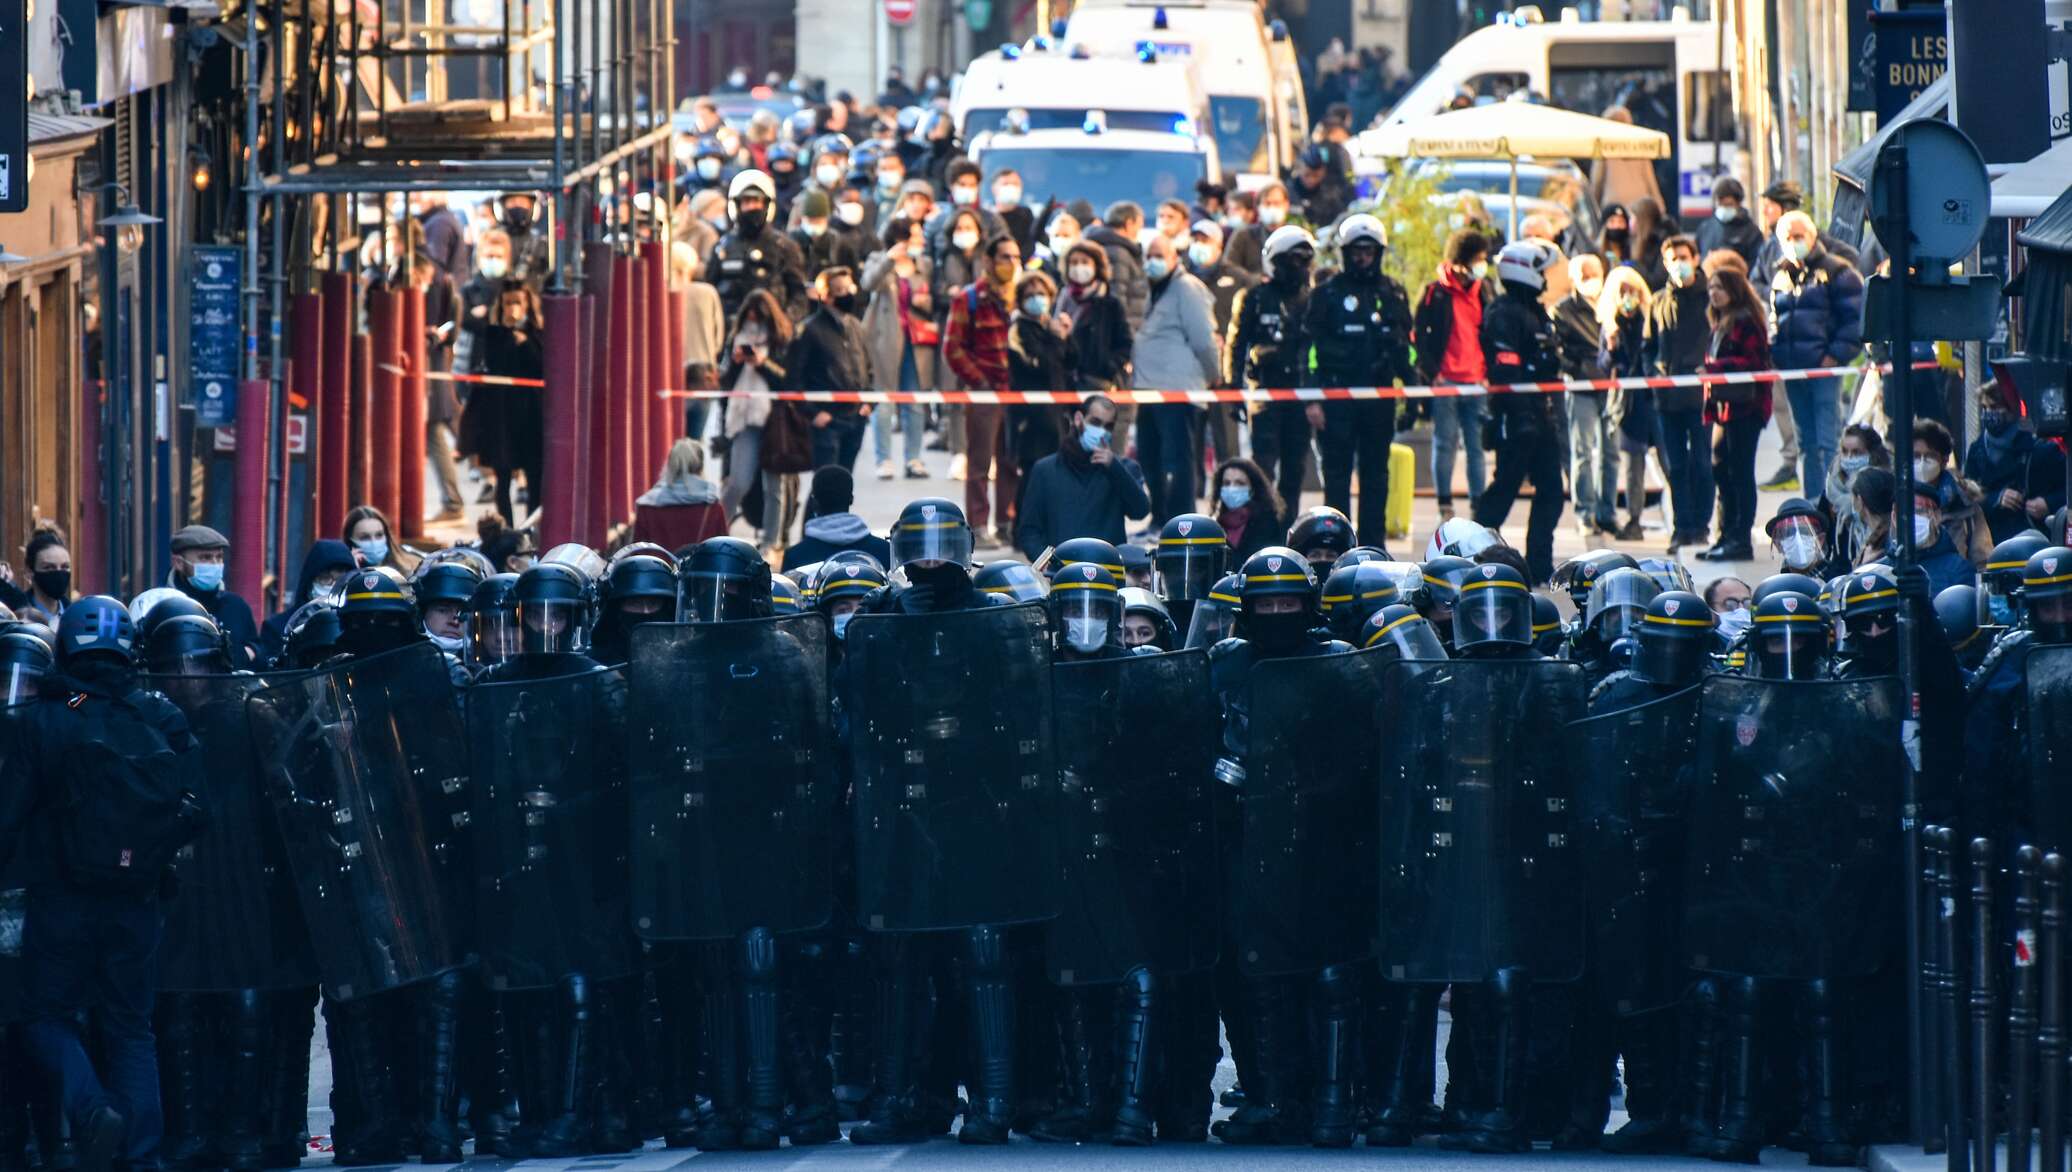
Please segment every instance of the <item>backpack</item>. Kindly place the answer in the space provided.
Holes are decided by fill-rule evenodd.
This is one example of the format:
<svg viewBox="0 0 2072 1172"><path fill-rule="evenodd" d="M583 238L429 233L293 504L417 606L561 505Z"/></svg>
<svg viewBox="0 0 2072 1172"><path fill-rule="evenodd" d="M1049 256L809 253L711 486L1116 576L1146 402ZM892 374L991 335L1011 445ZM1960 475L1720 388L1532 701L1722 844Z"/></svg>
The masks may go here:
<svg viewBox="0 0 2072 1172"><path fill-rule="evenodd" d="M88 889L143 892L157 891L163 873L181 849L200 835L202 806L190 786L186 762L138 701L142 693L133 692L118 700L76 694L71 704L110 703L117 709L113 719L99 721L98 735L77 744L65 796L57 817L57 848L66 876L73 882Z"/></svg>

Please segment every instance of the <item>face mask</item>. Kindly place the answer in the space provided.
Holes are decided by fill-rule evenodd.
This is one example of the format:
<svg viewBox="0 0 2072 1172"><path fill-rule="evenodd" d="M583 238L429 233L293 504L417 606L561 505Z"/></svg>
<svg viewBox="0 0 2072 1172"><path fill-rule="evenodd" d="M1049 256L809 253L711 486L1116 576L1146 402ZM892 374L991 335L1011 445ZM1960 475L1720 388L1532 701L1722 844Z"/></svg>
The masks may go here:
<svg viewBox="0 0 2072 1172"><path fill-rule="evenodd" d="M828 229L828 224L824 221L817 222L809 220L801 220L801 229L808 238L817 238L825 234Z"/></svg>
<svg viewBox="0 0 2072 1172"><path fill-rule="evenodd" d="M887 193L896 192L904 182L904 174L896 171L880 171L877 177L877 185L880 190Z"/></svg>
<svg viewBox="0 0 2072 1172"><path fill-rule="evenodd" d="M1146 277L1153 282L1162 280L1170 274L1170 262L1161 257L1146 258L1144 265Z"/></svg>
<svg viewBox="0 0 2072 1172"><path fill-rule="evenodd" d="M504 216L504 222L511 231L523 233L529 231L533 214L531 209L514 207L505 209Z"/></svg>
<svg viewBox="0 0 2072 1172"><path fill-rule="evenodd" d="M994 193L995 206L1003 209L1012 209L1019 206L1022 198L1022 189L1018 186L1002 186L995 188Z"/></svg>
<svg viewBox="0 0 2072 1172"><path fill-rule="evenodd" d="M1071 264L1067 269L1067 274L1069 282L1074 285L1084 286L1091 283L1094 278L1094 265L1084 262Z"/></svg>
<svg viewBox="0 0 2072 1172"><path fill-rule="evenodd" d="M854 612L846 612L832 617L832 634L839 640L844 639L847 627L854 616Z"/></svg>
<svg viewBox="0 0 2072 1172"><path fill-rule="evenodd" d="M724 213L721 213L706 217L706 221L717 233L724 234L730 225Z"/></svg>
<svg viewBox="0 0 2072 1172"><path fill-rule="evenodd" d="M754 236L760 234L767 222L767 209L763 208L741 210L736 221L740 233L745 236Z"/></svg>
<svg viewBox="0 0 2072 1172"><path fill-rule="evenodd" d="M824 188L831 188L840 182L843 172L839 166L829 165L815 167L814 176L817 182Z"/></svg>
<svg viewBox="0 0 2072 1172"><path fill-rule="evenodd" d="M1916 547L1924 547L1930 544L1935 528L1933 520L1929 517L1917 514L1913 519L1913 534Z"/></svg>
<svg viewBox="0 0 2072 1172"><path fill-rule="evenodd" d="M1639 308L1639 303L1637 298L1630 296L1622 296L1619 305L1620 313L1630 316L1638 312Z"/></svg>
<svg viewBox="0 0 2072 1172"><path fill-rule="evenodd" d="M1251 497L1251 488L1247 485L1224 485L1219 488L1219 499L1226 509L1234 510L1243 508L1248 504Z"/></svg>
<svg viewBox="0 0 2072 1172"><path fill-rule="evenodd" d="M1588 301L1595 302L1601 294L1604 281L1600 278L1588 278L1577 282L1576 287L1578 293Z"/></svg>
<svg viewBox="0 0 2072 1172"><path fill-rule="evenodd" d="M1214 251L1208 244L1197 242L1188 247L1188 257L1190 264L1199 269L1206 269L1214 263Z"/></svg>
<svg viewBox="0 0 2072 1172"><path fill-rule="evenodd" d="M1933 484L1940 478L1942 466L1941 461L1933 457L1917 457L1913 464L1915 480L1925 484Z"/></svg>
<svg viewBox="0 0 2072 1172"><path fill-rule="evenodd" d="M1090 423L1082 425L1080 436L1080 442L1083 449L1089 452L1095 451L1107 445L1112 434L1108 428Z"/></svg>
<svg viewBox="0 0 2072 1172"><path fill-rule="evenodd" d="M220 588L224 579L225 566L221 563L201 563L193 566L189 579L192 587L205 592L214 592Z"/></svg>
<svg viewBox="0 0 2072 1172"><path fill-rule="evenodd" d="M1981 425L1988 432L1997 436L2004 435L2016 425L2016 418L2012 413L2002 410L1983 410L1980 414Z"/></svg>
<svg viewBox="0 0 2072 1172"><path fill-rule="evenodd" d="M1268 227L1277 227L1284 223L1287 217L1287 209L1279 206L1260 206L1259 211L1259 222Z"/></svg>
<svg viewBox="0 0 2072 1172"><path fill-rule="evenodd" d="M975 248L979 242L977 233L969 231L960 231L952 235L952 244L960 251L969 251Z"/></svg>
<svg viewBox="0 0 2072 1172"><path fill-rule="evenodd" d="M696 172L703 179L709 181L716 180L722 172L722 163L719 159L709 158L698 160L695 164Z"/></svg>
<svg viewBox="0 0 2072 1172"><path fill-rule="evenodd" d="M865 208L861 203L847 202L837 205L836 210L837 217L846 225L853 227L861 224L865 217Z"/></svg>
<svg viewBox="0 0 2072 1172"><path fill-rule="evenodd" d="M977 190L975 186L959 185L951 189L951 196L953 203L957 206L970 206L976 202Z"/></svg>
<svg viewBox="0 0 2072 1172"><path fill-rule="evenodd" d="M1683 261L1671 261L1667 266L1667 271L1672 282L1680 286L1689 284L1692 280L1695 272L1695 267L1691 262Z"/></svg>
<svg viewBox="0 0 2072 1172"><path fill-rule="evenodd" d="M36 588L43 596L62 601L68 597L71 581L71 570L44 570L34 572L32 576Z"/></svg>
<svg viewBox="0 0 2072 1172"><path fill-rule="evenodd" d="M1781 244L1781 250L1786 257L1794 263L1802 263L1810 253L1812 247L1807 242L1795 240L1783 240Z"/></svg>
<svg viewBox="0 0 2072 1172"><path fill-rule="evenodd" d="M846 314L853 316L858 315L863 307L863 297L858 293L852 292L832 298L831 303L836 308Z"/></svg>
<svg viewBox="0 0 2072 1172"><path fill-rule="evenodd" d="M1819 554L1818 542L1809 534L1793 534L1784 538L1780 545L1780 552L1786 566L1795 569L1802 569L1813 565Z"/></svg>
<svg viewBox="0 0 2072 1172"><path fill-rule="evenodd" d="M461 636L445 637L427 632L427 636L432 643L443 651L455 655L461 654L465 646L465 638Z"/></svg>
<svg viewBox="0 0 2072 1172"><path fill-rule="evenodd" d="M499 280L505 277L509 270L509 264L507 259L499 257L485 257L480 263L479 267L483 276L492 280Z"/></svg>
<svg viewBox="0 0 2072 1172"><path fill-rule="evenodd" d="M1719 617L1720 629L1731 637L1742 635L1748 631L1752 624L1752 612L1745 606L1740 609L1722 613Z"/></svg>
<svg viewBox="0 0 2072 1172"><path fill-rule="evenodd" d="M1487 261L1477 261L1470 266L1470 273L1474 280L1479 282L1487 278L1489 266Z"/></svg>
<svg viewBox="0 0 2072 1172"><path fill-rule="evenodd" d="M353 544L366 562L371 565L377 565L385 562L389 552L389 545L386 539L381 538L357 539Z"/></svg>
<svg viewBox="0 0 2072 1172"><path fill-rule="evenodd" d="M1025 313L1033 317L1041 317L1048 313L1050 305L1048 297L1038 294L1027 298L1023 303L1023 309Z"/></svg>
<svg viewBox="0 0 2072 1172"><path fill-rule="evenodd" d="M1838 458L1837 464L1843 476L1845 483L1851 480L1868 466L1871 458L1866 454L1853 456L1846 455Z"/></svg>
<svg viewBox="0 0 2072 1172"><path fill-rule="evenodd" d="M1107 643L1107 626L1101 619L1087 617L1065 619L1066 642L1073 649L1086 654L1097 651Z"/></svg>
<svg viewBox="0 0 2072 1172"><path fill-rule="evenodd" d="M1742 210L1737 206L1717 206L1713 214L1718 221L1724 224L1732 222L1740 216Z"/></svg>
<svg viewBox="0 0 2072 1172"><path fill-rule="evenodd" d="M1244 622L1244 629L1249 640L1267 649L1289 648L1301 641L1310 624L1308 616L1298 611L1291 613L1246 615Z"/></svg>
<svg viewBox="0 0 2072 1172"><path fill-rule="evenodd" d="M1993 625L2012 627L2015 623L2015 615L2012 600L2005 595L1991 594L1988 598L1988 607Z"/></svg>

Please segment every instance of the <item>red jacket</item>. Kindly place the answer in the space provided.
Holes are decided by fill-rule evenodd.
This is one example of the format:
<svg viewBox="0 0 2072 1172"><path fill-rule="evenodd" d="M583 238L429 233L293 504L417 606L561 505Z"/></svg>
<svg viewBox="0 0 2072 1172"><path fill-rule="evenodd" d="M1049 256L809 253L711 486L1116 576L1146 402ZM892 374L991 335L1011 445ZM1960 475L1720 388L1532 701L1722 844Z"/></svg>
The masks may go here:
<svg viewBox="0 0 2072 1172"><path fill-rule="evenodd" d="M1714 331L1704 369L1708 373L1767 370L1772 368L1767 332L1761 323L1741 316ZM1772 384L1711 384L1706 389L1705 421L1709 424L1758 418L1766 424L1772 413Z"/></svg>
<svg viewBox="0 0 2072 1172"><path fill-rule="evenodd" d="M957 376L972 389L1008 390L1010 383L1009 337L1010 309L983 280L958 289L952 297L940 352Z"/></svg>

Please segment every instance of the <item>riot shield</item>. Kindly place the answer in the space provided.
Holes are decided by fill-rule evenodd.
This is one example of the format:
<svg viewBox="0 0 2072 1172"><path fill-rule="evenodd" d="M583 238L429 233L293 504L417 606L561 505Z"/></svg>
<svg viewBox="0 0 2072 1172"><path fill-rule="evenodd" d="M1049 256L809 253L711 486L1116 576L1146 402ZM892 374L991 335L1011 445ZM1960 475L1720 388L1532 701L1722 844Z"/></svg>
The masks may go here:
<svg viewBox="0 0 2072 1172"><path fill-rule="evenodd" d="M1802 980L1868 975L1883 964L1901 920L1900 792L1902 783L1901 686L1896 677L1798 682L1714 676L1702 685L1693 768L1683 941L1692 968L1754 977Z"/></svg>
<svg viewBox="0 0 2072 1172"><path fill-rule="evenodd" d="M1059 917L1048 925L1047 948L1050 977L1061 986L1119 982L1140 966L1166 976L1213 967L1217 956L1219 881L1209 789L1218 739L1205 652L1200 650L1053 665L1052 677L1057 754L1062 793L1060 815L1064 892Z"/></svg>
<svg viewBox="0 0 2072 1172"><path fill-rule="evenodd" d="M1581 838L1588 905L1590 961L1599 993L1622 1013L1640 1013L1674 1004L1681 992L1682 951L1673 945L1681 926L1686 772L1694 753L1699 688L1693 686L1663 698L1583 719L1570 726L1569 743L1574 749L1577 830Z"/></svg>
<svg viewBox="0 0 2072 1172"><path fill-rule="evenodd" d="M2025 659L2029 772L2029 803L2035 844L2045 850L2072 850L2072 795L2067 792L2068 779L2072 779L2072 646L2042 646L2031 644Z"/></svg>
<svg viewBox="0 0 2072 1172"><path fill-rule="evenodd" d="M857 906L860 926L873 931L912 932L1031 922L1056 916L1060 899L1057 814L1058 782L1053 754L1049 643L1043 608L1033 604L923 615L858 615L846 635L849 735L855 774L854 820L857 857Z"/></svg>
<svg viewBox="0 0 2072 1172"><path fill-rule="evenodd" d="M679 625L647 624L635 629L631 642L629 715L632 828L632 924L641 937L654 940L727 939L755 927L790 933L820 927L832 916L831 829L837 784L831 752L826 623L818 614Z"/></svg>
<svg viewBox="0 0 2072 1172"><path fill-rule="evenodd" d="M466 735L443 656L427 642L275 684L248 699L247 714L317 960L318 977L333 1000L347 1000L408 985L468 962L474 873L469 829Z"/></svg>
<svg viewBox="0 0 2072 1172"><path fill-rule="evenodd" d="M1305 972L1372 957L1375 891L1376 757L1365 732L1373 727L1381 660L1375 652L1259 660L1249 672L1249 735L1240 805L1238 868L1230 889L1232 945L1243 973L1253 977Z"/></svg>
<svg viewBox="0 0 2072 1172"><path fill-rule="evenodd" d="M629 822L626 775L625 683L620 672L602 669L564 676L476 685L467 692L465 710L473 773L471 822L477 867L476 938L490 987L517 990L549 987L577 971L595 980L617 980L633 970L635 944L629 928L627 894Z"/></svg>
<svg viewBox="0 0 2072 1172"><path fill-rule="evenodd" d="M159 959L159 987L169 992L215 992L302 987L316 983L315 959L246 716L247 699L273 684L293 682L301 673L286 676L220 675L144 676L138 686L161 692L184 713L202 754L203 799L210 818L206 833L182 850L177 866L180 895L167 903Z"/></svg>
<svg viewBox="0 0 2072 1172"><path fill-rule="evenodd" d="M1579 978L1584 963L1583 876L1572 820L1574 755L1566 744L1567 726L1585 713L1584 676L1579 665L1548 659L1467 659L1439 664L1404 662L1389 665L1382 683L1380 935L1382 974L1395 981L1448 983L1482 981L1503 968L1523 968L1533 981L1559 982Z"/></svg>

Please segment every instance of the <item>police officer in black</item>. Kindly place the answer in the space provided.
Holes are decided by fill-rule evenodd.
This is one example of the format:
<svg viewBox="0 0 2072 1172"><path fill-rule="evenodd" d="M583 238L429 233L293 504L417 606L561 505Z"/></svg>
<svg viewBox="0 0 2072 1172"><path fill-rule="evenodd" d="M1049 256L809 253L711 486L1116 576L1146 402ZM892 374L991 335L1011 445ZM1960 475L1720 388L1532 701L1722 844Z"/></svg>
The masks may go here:
<svg viewBox="0 0 2072 1172"><path fill-rule="evenodd" d="M719 239L703 268L704 275L717 286L727 320L735 320L750 291L769 290L795 321L805 316L807 283L804 256L776 221L777 188L768 173L752 169L737 174L729 183L729 230Z"/></svg>
<svg viewBox="0 0 2072 1172"><path fill-rule="evenodd" d="M1307 385L1310 342L1307 320L1316 243L1306 229L1285 224L1267 237L1262 253L1268 276L1264 282L1238 293L1225 345L1231 383L1247 389L1292 388ZM1252 404L1253 455L1290 509L1298 505L1310 457L1311 413L1321 419L1321 407L1293 402Z"/></svg>
<svg viewBox="0 0 2072 1172"><path fill-rule="evenodd" d="M630 660L630 639L634 627L651 622L670 622L674 617L677 587L674 565L664 558L643 553L615 558L601 586L601 613L592 634L590 654L602 663L623 664Z"/></svg>
<svg viewBox="0 0 2072 1172"><path fill-rule="evenodd" d="M1501 528L1525 479L1530 476L1534 487L1525 551L1532 583L1545 583L1553 575L1553 536L1566 500L1564 481L1563 397L1556 394L1520 393L1497 396L1493 401L1491 426L1497 429L1495 473L1475 508L1475 522L1494 530ZM1542 245L1528 240L1507 245L1499 255L1497 270L1505 292L1485 310L1481 340L1490 381L1503 383L1548 381L1560 378L1555 329L1540 300L1554 256Z"/></svg>
<svg viewBox="0 0 2072 1172"><path fill-rule="evenodd" d="M24 1013L28 1048L49 1079L77 1141L81 1172L106 1172L118 1161L133 1169L154 1166L163 1125L152 1018L162 897L176 851L200 834L205 822L198 745L180 711L163 696L137 687L134 625L121 601L92 595L69 606L58 621L56 671L44 678L42 697L0 726L0 869L12 864L19 849L29 884L22 945ZM101 1069L98 1073L79 1032L89 1012L99 1029Z"/></svg>
<svg viewBox="0 0 2072 1172"><path fill-rule="evenodd" d="M1387 243L1383 225L1374 216L1362 213L1346 217L1336 230L1342 270L1317 288L1307 305L1307 328L1314 347L1313 386L1387 386L1398 380L1415 381L1410 352L1412 318L1407 295L1401 285L1381 271L1381 259ZM1352 515L1351 484L1356 465L1362 487L1356 528L1371 535L1385 534L1390 450L1395 428L1394 400L1326 403L1309 418L1323 430L1320 439L1325 504Z"/></svg>

